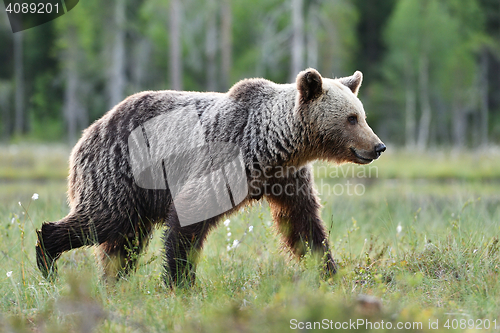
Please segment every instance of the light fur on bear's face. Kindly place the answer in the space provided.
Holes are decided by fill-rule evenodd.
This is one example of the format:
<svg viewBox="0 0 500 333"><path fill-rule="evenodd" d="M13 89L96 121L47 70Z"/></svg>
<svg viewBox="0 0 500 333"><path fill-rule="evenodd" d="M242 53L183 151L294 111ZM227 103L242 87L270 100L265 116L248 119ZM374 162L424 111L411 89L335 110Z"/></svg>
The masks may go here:
<svg viewBox="0 0 500 333"><path fill-rule="evenodd" d="M378 158L385 149L385 145L367 124L365 111L361 102L357 96L362 80L362 75L359 71L349 77L335 79L321 78L322 86L322 94L310 103L308 113L311 125L318 127L315 129L316 137L312 140L319 148L319 159L332 160L338 163L351 162L361 164L367 164Z"/></svg>

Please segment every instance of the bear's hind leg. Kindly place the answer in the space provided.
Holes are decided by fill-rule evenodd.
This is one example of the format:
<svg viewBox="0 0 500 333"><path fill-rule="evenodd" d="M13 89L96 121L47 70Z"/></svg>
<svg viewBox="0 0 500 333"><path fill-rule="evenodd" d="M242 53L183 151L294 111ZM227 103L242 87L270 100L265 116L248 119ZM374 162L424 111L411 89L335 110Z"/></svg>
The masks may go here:
<svg viewBox="0 0 500 333"><path fill-rule="evenodd" d="M153 225L141 223L141 227L134 228L124 235L120 235L99 245L99 253L101 264L105 278L108 280L116 279L127 275L136 269L139 256L144 248L148 245Z"/></svg>
<svg viewBox="0 0 500 333"><path fill-rule="evenodd" d="M170 224L165 233L164 239L166 248L165 251L165 275L164 279L167 286L189 287L194 284L196 275L195 273L197 261L200 252L207 235L212 226L216 224L216 219L210 219L205 221L183 227L179 226L178 222Z"/></svg>

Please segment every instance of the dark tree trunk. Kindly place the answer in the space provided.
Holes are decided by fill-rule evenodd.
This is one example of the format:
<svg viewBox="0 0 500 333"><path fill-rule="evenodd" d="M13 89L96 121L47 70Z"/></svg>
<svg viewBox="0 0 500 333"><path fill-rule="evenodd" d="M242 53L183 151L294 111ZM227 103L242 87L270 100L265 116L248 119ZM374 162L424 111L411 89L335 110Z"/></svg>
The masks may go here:
<svg viewBox="0 0 500 333"><path fill-rule="evenodd" d="M292 10L292 29L293 33L292 37L291 56L291 63L290 82L294 82L297 75L303 68L304 42L304 33L303 10L303 0L291 0Z"/></svg>
<svg viewBox="0 0 500 333"><path fill-rule="evenodd" d="M206 13L208 13L207 22L205 41L205 51L207 63L207 71L206 75L207 82L206 86L208 91L217 91L217 24L216 8L217 4L214 0L207 0L206 2L208 9L207 7Z"/></svg>
<svg viewBox="0 0 500 333"><path fill-rule="evenodd" d="M0 101L1 119L2 127L0 127L1 132L4 139L8 139L11 133L11 120L10 103L12 91L12 83L8 81L4 83L0 83Z"/></svg>
<svg viewBox="0 0 500 333"><path fill-rule="evenodd" d="M170 36L170 78L171 88L174 90L182 90L183 85L182 80L182 59L181 36L181 31L180 27L181 23L181 0L171 0L170 7L169 38Z"/></svg>
<svg viewBox="0 0 500 333"><path fill-rule="evenodd" d="M133 64L130 68L131 76L131 83L133 91L136 92L143 90L146 84L147 72L148 65L151 52L151 44L149 40L144 38L136 38L134 45L134 59Z"/></svg>
<svg viewBox="0 0 500 333"><path fill-rule="evenodd" d="M125 26L126 22L125 13L125 9L126 5L125 0L115 0L114 17L114 28L115 34L112 55L111 71L108 83L109 99L109 108L111 108L123 100L126 82L125 73Z"/></svg>
<svg viewBox="0 0 500 333"><path fill-rule="evenodd" d="M232 64L232 21L231 4L230 0L223 0L221 3L221 67L221 90L226 91L230 88L231 84L231 80L230 75Z"/></svg>
<svg viewBox="0 0 500 333"><path fill-rule="evenodd" d="M414 80L414 76L412 73L411 65L410 64L406 67L405 98L405 128L406 144L407 148L415 148L416 128L416 96Z"/></svg>
<svg viewBox="0 0 500 333"><path fill-rule="evenodd" d="M307 23L308 27L307 32L307 60L306 67L318 68L319 49L317 36L318 30L319 20L318 5L316 2L312 2L310 5L307 18Z"/></svg>
<svg viewBox="0 0 500 333"><path fill-rule="evenodd" d="M486 50L481 53L480 68L480 81L479 85L480 93L480 122L479 127L480 139L480 143L483 147L488 145L488 118L489 110L488 99L489 95L488 72L488 54Z"/></svg>
<svg viewBox="0 0 500 333"><path fill-rule="evenodd" d="M466 140L467 132L466 134L467 124L466 113L460 106L458 102L455 102L453 108L453 145L455 149L459 150L464 148Z"/></svg>
<svg viewBox="0 0 500 333"><path fill-rule="evenodd" d="M419 73L419 98L421 111L421 115L419 123L419 129L417 143L417 147L419 150L423 150L427 147L429 139L430 128L431 114L430 96L429 85L429 71L428 56L424 54L420 56Z"/></svg>
<svg viewBox="0 0 500 333"><path fill-rule="evenodd" d="M14 65L15 87L15 119L14 130L15 134L20 134L24 133L26 128L25 119L25 108L24 101L25 103L24 82L23 53L23 36L24 32L18 32L13 34L14 42Z"/></svg>
<svg viewBox="0 0 500 333"><path fill-rule="evenodd" d="M75 27L71 25L65 30L67 45L64 55L64 68L66 84L65 89L63 110L65 122L67 127L68 141L71 144L75 143L77 138L77 132L79 129L79 122L82 129L86 124L86 110L81 106L80 97L82 95L80 78L79 75L79 56L81 51L79 48Z"/></svg>

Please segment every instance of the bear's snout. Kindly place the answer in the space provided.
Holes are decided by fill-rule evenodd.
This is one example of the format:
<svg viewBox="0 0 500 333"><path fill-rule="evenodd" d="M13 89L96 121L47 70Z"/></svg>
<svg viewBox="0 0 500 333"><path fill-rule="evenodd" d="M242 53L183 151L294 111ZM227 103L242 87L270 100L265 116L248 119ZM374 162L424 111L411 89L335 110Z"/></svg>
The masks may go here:
<svg viewBox="0 0 500 333"><path fill-rule="evenodd" d="M376 145L375 144L374 151L375 149L376 158L380 157L380 156L386 149L386 147L384 143L380 143Z"/></svg>
<svg viewBox="0 0 500 333"><path fill-rule="evenodd" d="M380 156L386 149L385 144L380 141L378 143L374 144L372 149L361 149L353 147L349 147L352 155L351 163L352 162L359 164L367 164L380 157Z"/></svg>

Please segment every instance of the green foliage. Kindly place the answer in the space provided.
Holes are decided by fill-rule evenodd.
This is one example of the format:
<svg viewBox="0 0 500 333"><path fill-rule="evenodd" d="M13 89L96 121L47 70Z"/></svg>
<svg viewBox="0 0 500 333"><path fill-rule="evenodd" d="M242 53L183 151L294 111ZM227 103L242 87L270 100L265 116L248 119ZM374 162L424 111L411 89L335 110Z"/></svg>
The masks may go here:
<svg viewBox="0 0 500 333"><path fill-rule="evenodd" d="M432 97L431 108L436 110L432 118L441 120L440 126L434 126L432 132L447 132L447 127L455 126L453 122L461 121L456 110L464 110L471 113L477 110L477 104L479 87L480 73L478 58L479 52L492 43L484 30L485 13L481 8L478 0L470 0L458 2L435 0L418 1L414 0L398 0L384 32L388 50L383 70L388 89L401 92L392 98L403 112L408 101L407 96L401 93L403 86L406 91L413 91L417 96L422 93L421 77L424 71L428 71ZM405 120L405 115L400 111L399 123ZM423 68L422 61L428 62L428 69ZM450 144L446 139L441 138L441 144ZM418 110L421 106L419 101L417 105L417 116L420 114Z"/></svg>
<svg viewBox="0 0 500 333"><path fill-rule="evenodd" d="M483 118L480 104L486 100L487 130L489 138L498 143L498 113L500 109L500 99L494 94L500 87L495 75L500 67L500 45L497 33L500 19L495 1L489 0L446 1L442 0L389 0L375 4L369 1L330 0L303 1L302 15L304 22L303 67L314 66L326 77L341 77L361 68L366 76L360 94L370 116L369 122L384 141L401 142L406 133L404 111L409 102L407 92L414 91L417 96L415 119L421 116L419 76L423 61L428 61L431 118L440 124L430 124L431 144L446 145L455 144L457 140L450 132L458 118L456 114L463 114L466 141L475 146L484 126L474 119ZM68 127L67 105L69 81L67 69L77 67L72 74L77 78L78 106L83 114L76 127L80 130L109 110L108 96L114 82L110 79L115 35L115 1L107 2L88 0L57 20L23 32L24 100L25 135L31 140L51 141L65 138ZM251 77L264 77L279 83L289 82L296 73L290 73L291 54L290 50L293 31L291 0L220 1L181 0L180 28L183 89L201 91L209 89L222 90L241 79ZM138 91L170 88L169 21L170 2L155 0L124 0L126 24L118 29L125 33L124 97ZM7 46L0 50L0 137L11 139L15 115L14 42L6 20L3 16L0 20L0 44ZM222 7L225 3L230 6L231 34L229 81L222 77ZM215 59L211 61L207 53L208 46L215 47ZM211 37L207 32L209 24L215 24L216 34ZM484 75L481 60L489 66ZM209 75L209 68L215 72L215 78ZM488 86L481 85L486 79Z"/></svg>
<svg viewBox="0 0 500 333"><path fill-rule="evenodd" d="M356 197L322 192L323 216L330 234L333 255L341 269L333 279L323 280L319 270L318 259L308 254L300 262L288 256L276 234L267 205L256 205L233 216L210 235L200 259L197 284L191 289L166 289L162 280L162 242L160 232L155 233L148 250L139 257L138 271L113 284L102 281L92 248L85 248L66 253L60 258L59 277L53 284L45 281L36 267L34 250L35 230L45 220L58 220L67 213L64 182L17 181L0 187L0 201L7 204L0 206L0 296L0 330L15 332L41 331L54 332L113 332L134 331L163 332L167 331L200 332L242 331L247 332L286 332L297 322L342 322L361 319L374 323L421 322L423 331L427 331L429 321L439 321L439 331L450 331L443 326L449 319L495 320L499 310L500 284L497 277L500 261L498 220L500 216L497 186L492 183L454 179L439 184L424 180L426 174L432 175L433 163L417 180L387 179L383 167L364 183L366 192ZM23 147L11 161L20 168L27 164L26 158L40 150L38 158L56 166L58 162L51 160L55 154L43 153L41 146L33 148ZM392 164L419 165L422 156L397 155L390 157ZM327 174L316 174L316 183L332 180ZM475 156L463 155L463 160L475 160ZM32 199L33 192L40 194L37 200ZM438 165L442 163L438 156L433 156ZM333 180L344 184L346 178ZM359 331L369 331L363 324Z"/></svg>
<svg viewBox="0 0 500 333"><path fill-rule="evenodd" d="M320 15L320 27L318 41L322 46L321 50L321 61L318 69L327 76L330 72L336 77L346 76L351 75L357 68L353 55L358 50L358 37L356 34L356 28L359 16L355 8L350 1L324 1L319 9Z"/></svg>

